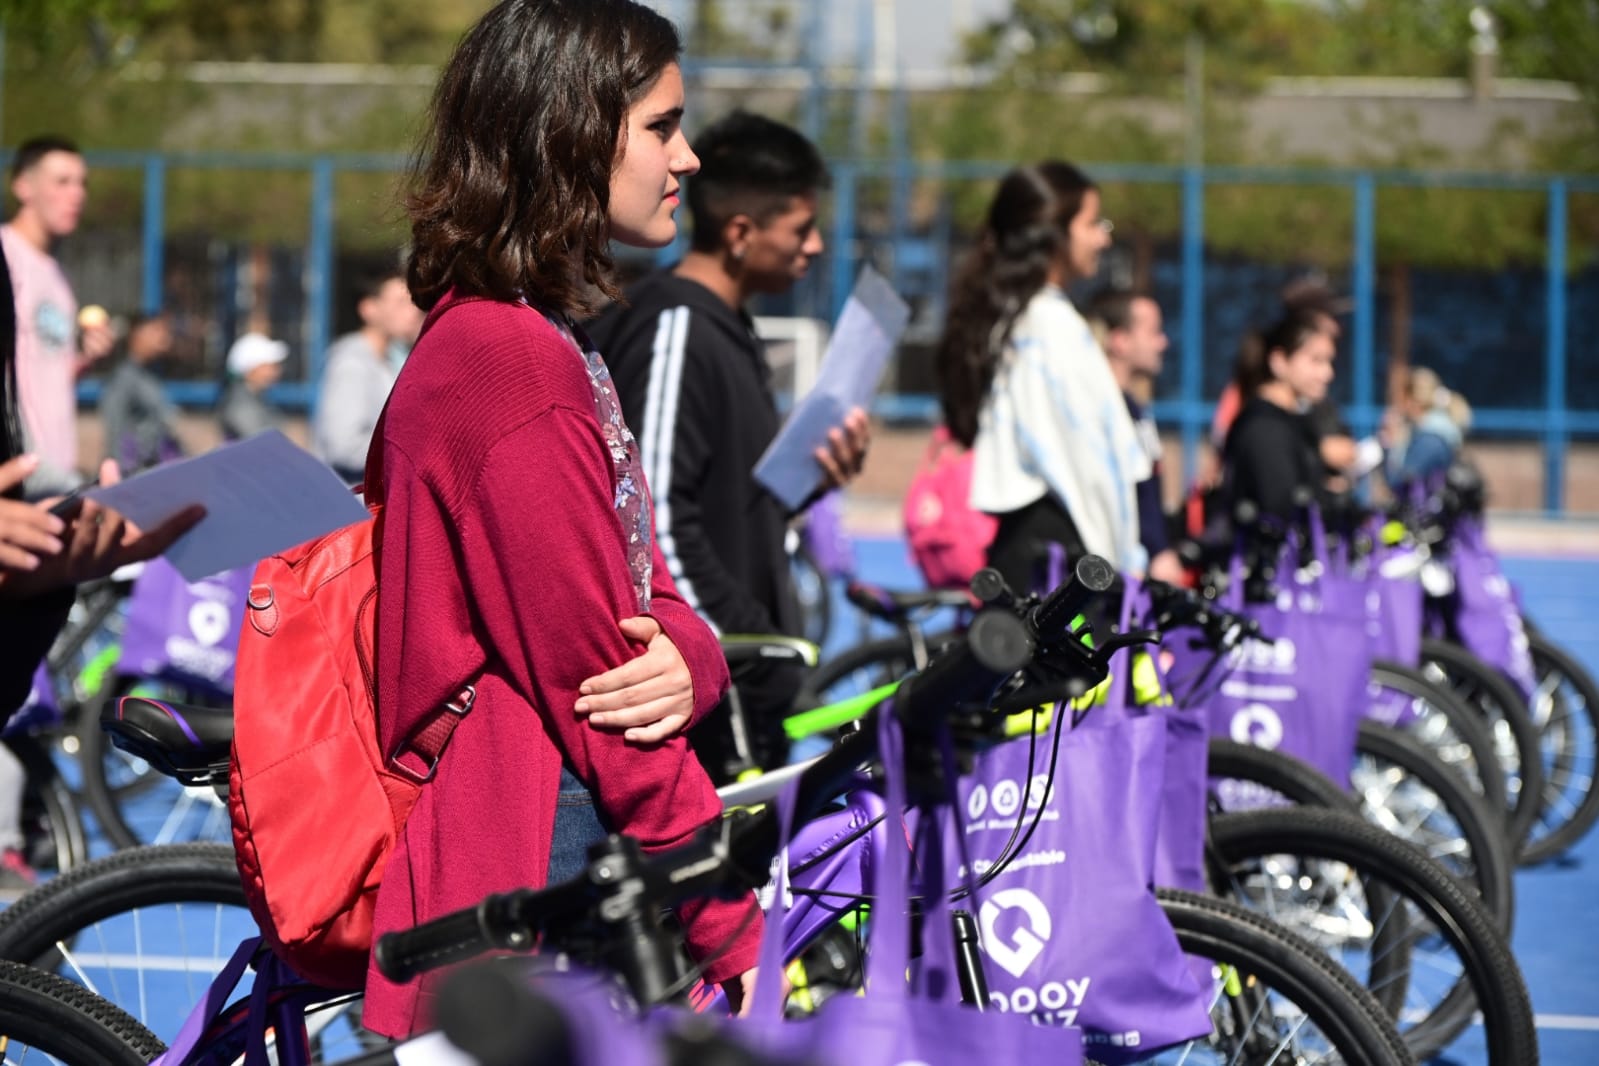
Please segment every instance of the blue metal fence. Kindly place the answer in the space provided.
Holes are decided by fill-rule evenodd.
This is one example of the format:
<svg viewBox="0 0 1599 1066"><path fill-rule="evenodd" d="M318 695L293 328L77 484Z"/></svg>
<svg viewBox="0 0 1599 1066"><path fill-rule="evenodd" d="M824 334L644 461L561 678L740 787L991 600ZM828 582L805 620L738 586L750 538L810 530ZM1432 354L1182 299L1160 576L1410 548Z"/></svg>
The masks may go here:
<svg viewBox="0 0 1599 1066"><path fill-rule="evenodd" d="M1087 164L1099 181L1174 185L1181 193L1181 300L1177 340L1180 357L1178 394L1155 405L1157 418L1180 431L1189 476L1193 474L1201 440L1212 413L1203 389L1205 310L1205 193L1212 187L1242 184L1329 186L1349 189L1353 204L1351 260L1353 402L1346 413L1357 432L1372 429L1381 417L1382 397L1376 389L1376 227L1380 189L1411 187L1543 192L1547 200L1545 341L1542 407L1480 409L1474 424L1485 430L1526 435L1542 442L1545 453L1545 508L1553 513L1562 510L1567 448L1573 434L1599 434L1599 412L1567 410L1567 312L1568 200L1572 193L1599 193L1599 178L1448 172ZM279 400L309 407L331 331L334 265L335 177L342 171L399 171L405 160L393 155L342 155L95 152L88 156L91 165L143 170L143 304L148 311L161 308L167 173L174 168L298 170L312 176L306 232L306 380L280 386ZM847 297L860 260L860 185L870 181L888 181L892 240L904 239L914 182L991 180L1004 174L1010 163L916 162L903 152L897 160L844 160L833 163L830 310L835 317ZM937 409L932 397L889 393L881 398L880 410L891 417L932 417ZM170 387L178 403L206 402L216 392L213 384L175 383ZM98 389L86 382L81 398L92 403Z"/></svg>

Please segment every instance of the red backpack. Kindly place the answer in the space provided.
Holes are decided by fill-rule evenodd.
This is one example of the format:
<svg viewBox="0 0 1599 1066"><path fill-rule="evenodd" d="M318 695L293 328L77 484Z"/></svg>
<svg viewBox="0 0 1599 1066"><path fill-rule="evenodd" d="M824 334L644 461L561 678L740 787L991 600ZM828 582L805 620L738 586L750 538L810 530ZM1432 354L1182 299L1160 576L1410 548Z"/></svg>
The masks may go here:
<svg viewBox="0 0 1599 1066"><path fill-rule="evenodd" d="M334 988L358 988L364 984L378 887L399 833L459 720L470 710L475 693L470 686L430 715L394 753L379 750L375 710L376 551L381 533L381 508L373 507L373 517L266 559L256 568L238 653L229 803L236 857L249 907L269 945L303 978Z"/></svg>
<svg viewBox="0 0 1599 1066"><path fill-rule="evenodd" d="M968 588L972 578L986 563L986 553L998 527L996 519L969 506L973 461L971 452L958 444L944 426L938 426L906 494L903 515L910 551L930 588Z"/></svg>

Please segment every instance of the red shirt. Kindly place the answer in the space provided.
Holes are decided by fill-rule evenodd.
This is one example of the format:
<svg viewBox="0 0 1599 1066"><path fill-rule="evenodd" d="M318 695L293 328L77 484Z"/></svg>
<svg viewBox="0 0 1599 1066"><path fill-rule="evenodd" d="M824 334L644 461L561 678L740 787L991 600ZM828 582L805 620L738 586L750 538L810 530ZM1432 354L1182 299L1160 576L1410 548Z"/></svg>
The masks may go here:
<svg viewBox="0 0 1599 1066"><path fill-rule="evenodd" d="M722 813L714 788L683 737L645 748L590 725L573 712L580 683L641 653L618 630L618 622L639 612L628 540L616 508L618 478L582 355L540 313L522 304L446 297L398 378L376 438L384 507L379 566L377 677L380 738L386 748L467 681L477 678L477 704L453 733L436 777L421 793L385 874L376 910L376 933L399 929L475 903L488 893L544 885L562 755L591 790L602 820L654 852L683 842ZM689 947L711 981L724 980L755 965L762 925L752 895L737 901L704 901L680 908ZM655 549L650 611L680 650L694 678L696 716L716 705L729 683L726 665L715 637L678 595ZM427 1023L431 981L394 985L370 968L363 1021L380 1034L402 1037Z"/></svg>

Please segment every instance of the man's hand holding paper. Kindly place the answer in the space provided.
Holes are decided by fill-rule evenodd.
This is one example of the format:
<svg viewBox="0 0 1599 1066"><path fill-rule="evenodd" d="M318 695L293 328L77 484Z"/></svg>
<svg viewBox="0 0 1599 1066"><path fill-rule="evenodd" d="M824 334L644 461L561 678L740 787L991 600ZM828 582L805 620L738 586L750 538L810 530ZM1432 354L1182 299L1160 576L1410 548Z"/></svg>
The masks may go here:
<svg viewBox="0 0 1599 1066"><path fill-rule="evenodd" d="M754 470L756 478L792 511L801 510L826 490L846 484L859 473L871 436L866 412L890 357L909 321L909 309L880 275L865 267L833 333L814 388L803 397Z"/></svg>

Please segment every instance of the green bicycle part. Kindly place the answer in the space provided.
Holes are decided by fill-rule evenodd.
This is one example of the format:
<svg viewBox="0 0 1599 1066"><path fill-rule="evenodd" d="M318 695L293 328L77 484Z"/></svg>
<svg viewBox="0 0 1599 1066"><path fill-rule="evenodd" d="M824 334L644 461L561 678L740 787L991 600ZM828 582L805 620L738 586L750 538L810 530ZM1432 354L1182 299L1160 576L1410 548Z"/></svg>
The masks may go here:
<svg viewBox="0 0 1599 1066"><path fill-rule="evenodd" d="M1163 686L1152 656L1148 652L1140 651L1134 654L1132 673L1133 701L1137 706L1170 706L1173 701ZM1047 729L1052 719L1056 704L1051 704L1037 710L1030 709L1010 715L1005 721L1005 734L1008 739ZM1068 703L1073 711L1082 711L1105 704L1116 676L1111 675L1085 695Z"/></svg>
<svg viewBox="0 0 1599 1066"><path fill-rule="evenodd" d="M864 716L894 693L902 682L895 681L842 701L796 714L785 719L783 724L785 733L789 739L793 741L837 729Z"/></svg>
<svg viewBox="0 0 1599 1066"><path fill-rule="evenodd" d="M1220 968L1223 974L1223 983L1225 994L1230 997L1238 997L1242 995L1243 989L1241 977L1237 968L1231 965L1222 965Z"/></svg>
<svg viewBox="0 0 1599 1066"><path fill-rule="evenodd" d="M112 644L98 652L82 669L79 674L79 681L85 693L96 694L102 690L107 678L121 656L120 644Z"/></svg>

